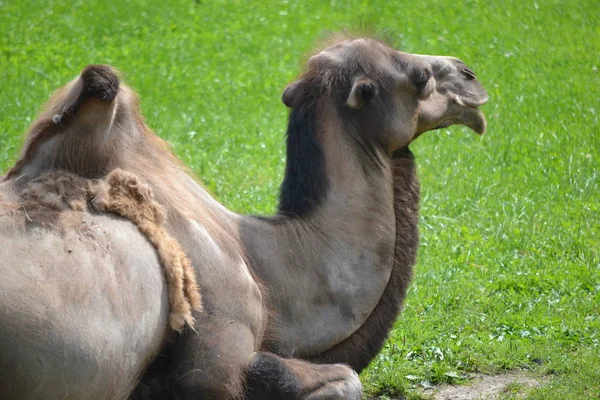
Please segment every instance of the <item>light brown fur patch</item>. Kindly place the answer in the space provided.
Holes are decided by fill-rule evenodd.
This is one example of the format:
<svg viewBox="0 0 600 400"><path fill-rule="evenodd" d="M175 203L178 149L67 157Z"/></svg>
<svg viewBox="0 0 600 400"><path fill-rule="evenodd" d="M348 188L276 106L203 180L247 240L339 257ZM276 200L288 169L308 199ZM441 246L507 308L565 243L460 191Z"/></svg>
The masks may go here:
<svg viewBox="0 0 600 400"><path fill-rule="evenodd" d="M165 226L165 210L155 199L151 187L141 182L133 173L116 168L103 179L97 180L87 179L65 171L55 171L44 174L24 187L21 193L22 203L3 206L1 212L22 213L29 222L60 227L64 210L109 212L130 220L143 233L156 249L163 268L168 286L168 295L170 307L170 326L175 330L181 330L186 323L192 328L194 324L192 310L202 311L202 304L193 266L179 242L167 233Z"/></svg>
<svg viewBox="0 0 600 400"><path fill-rule="evenodd" d="M172 329L181 330L186 323L193 328L194 320L191 314L191 309L202 311L201 300L192 264L177 240L170 236L164 228L165 213L161 205L154 201L152 191L148 185L141 183L136 176L126 171L118 169L113 171L103 180L93 188L94 198L91 203L97 209L119 215L132 221L156 248L165 272L168 285L169 301L171 309L170 322Z"/></svg>

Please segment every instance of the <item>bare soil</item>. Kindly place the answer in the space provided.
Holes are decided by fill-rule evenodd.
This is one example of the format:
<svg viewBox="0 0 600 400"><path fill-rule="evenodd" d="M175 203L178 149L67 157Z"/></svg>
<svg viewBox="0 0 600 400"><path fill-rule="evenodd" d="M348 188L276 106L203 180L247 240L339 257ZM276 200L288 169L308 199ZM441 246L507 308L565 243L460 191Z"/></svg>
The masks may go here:
<svg viewBox="0 0 600 400"><path fill-rule="evenodd" d="M444 385L438 388L422 391L425 396L429 395L432 400L493 400L497 399L503 394L511 394L524 395L533 388L541 386L543 382L542 378L529 375L519 372L512 372L510 373L495 375L476 374L473 379L464 385L457 386L451 385Z"/></svg>

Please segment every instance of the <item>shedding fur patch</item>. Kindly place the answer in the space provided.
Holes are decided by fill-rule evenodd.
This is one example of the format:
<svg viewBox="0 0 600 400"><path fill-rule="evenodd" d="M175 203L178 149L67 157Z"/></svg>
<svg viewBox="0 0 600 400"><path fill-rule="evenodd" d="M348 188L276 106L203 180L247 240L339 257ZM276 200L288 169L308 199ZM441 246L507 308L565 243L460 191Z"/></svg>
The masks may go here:
<svg viewBox="0 0 600 400"><path fill-rule="evenodd" d="M179 331L187 324L193 329L194 321L192 310L203 311L202 302L192 264L179 242L168 233L165 227L165 212L162 206L155 200L150 186L141 182L134 174L120 169L115 169L102 180L90 180L65 171L55 171L44 174L27 185L21 193L21 208L29 221L43 223L49 220L55 221L60 212L65 210L106 212L118 215L131 221L146 237L156 249L165 274L168 287L168 296L170 308L169 325L175 330Z"/></svg>

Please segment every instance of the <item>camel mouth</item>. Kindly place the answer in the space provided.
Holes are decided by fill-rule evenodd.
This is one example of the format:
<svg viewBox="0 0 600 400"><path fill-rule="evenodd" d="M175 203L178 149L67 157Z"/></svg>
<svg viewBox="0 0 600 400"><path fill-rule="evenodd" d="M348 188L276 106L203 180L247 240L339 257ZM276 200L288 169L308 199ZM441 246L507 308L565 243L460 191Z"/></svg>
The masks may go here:
<svg viewBox="0 0 600 400"><path fill-rule="evenodd" d="M487 121L485 116L482 111L475 107L465 106L458 115L456 115L443 119L434 129L440 129L457 124L466 126L481 136L485 133L487 125ZM421 135L419 133L415 138Z"/></svg>
<svg viewBox="0 0 600 400"><path fill-rule="evenodd" d="M478 134L482 135L485 133L487 125L487 121L483 112L477 108L473 108L469 107L469 110L473 110L467 119L464 124Z"/></svg>
<svg viewBox="0 0 600 400"><path fill-rule="evenodd" d="M478 108L487 103L490 97L486 94L480 98L471 98L456 96L455 99L455 103L461 107L462 111L459 117L460 123L468 127L479 135L484 135L487 125L487 121L483 112Z"/></svg>

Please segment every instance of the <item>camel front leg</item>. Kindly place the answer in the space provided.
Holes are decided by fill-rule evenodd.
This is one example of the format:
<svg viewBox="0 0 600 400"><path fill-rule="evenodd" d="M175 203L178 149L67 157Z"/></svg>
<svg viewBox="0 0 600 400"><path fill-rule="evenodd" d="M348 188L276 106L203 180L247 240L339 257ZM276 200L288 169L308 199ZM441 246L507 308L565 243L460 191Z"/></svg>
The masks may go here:
<svg viewBox="0 0 600 400"><path fill-rule="evenodd" d="M263 352L256 354L252 360L247 375L246 394L247 400L290 400L297 399L302 400L333 399L360 399L362 394L362 387L357 373L347 366L342 364L315 364L296 359L288 359L280 357L271 353Z"/></svg>

